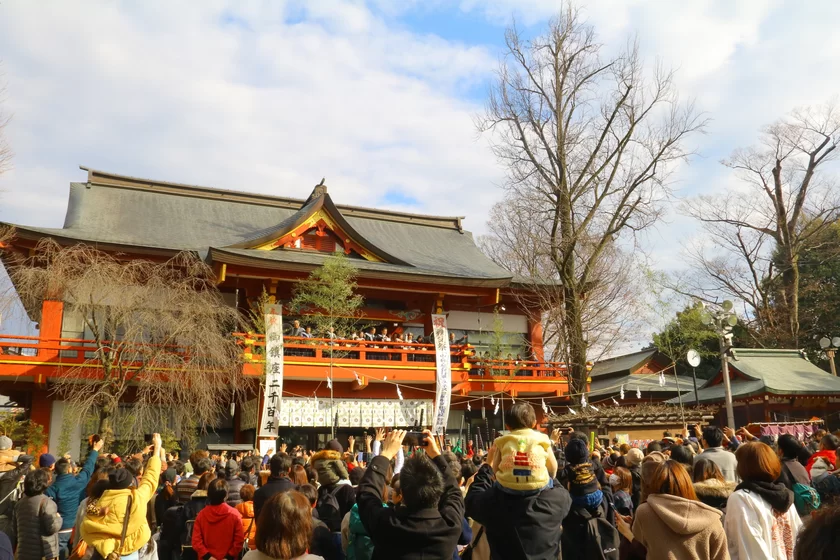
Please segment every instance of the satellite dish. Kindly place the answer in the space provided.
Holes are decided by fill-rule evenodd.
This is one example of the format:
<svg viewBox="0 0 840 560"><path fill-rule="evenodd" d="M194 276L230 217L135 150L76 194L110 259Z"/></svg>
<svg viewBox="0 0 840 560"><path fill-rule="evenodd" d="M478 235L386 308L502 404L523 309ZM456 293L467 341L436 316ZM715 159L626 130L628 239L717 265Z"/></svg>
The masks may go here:
<svg viewBox="0 0 840 560"><path fill-rule="evenodd" d="M830 347L831 345L831 340L826 337L822 337L819 342L820 346L822 349L826 349Z"/></svg>
<svg viewBox="0 0 840 560"><path fill-rule="evenodd" d="M728 324L733 327L737 325L738 321L738 320L737 316L733 314L733 315L728 316L727 321Z"/></svg>
<svg viewBox="0 0 840 560"><path fill-rule="evenodd" d="M721 305L722 309L727 312L730 312L734 307L734 306L733 302L729 300L725 300Z"/></svg>
<svg viewBox="0 0 840 560"><path fill-rule="evenodd" d="M840 337L833 337L832 340L832 346L834 346L836 348L840 348Z"/></svg>
<svg viewBox="0 0 840 560"><path fill-rule="evenodd" d="M691 367L695 367L699 366L701 362L701 358L698 352L694 349L690 349L687 353L686 358L688 363Z"/></svg>
<svg viewBox="0 0 840 560"><path fill-rule="evenodd" d="M712 316L706 311L704 310L700 312L700 316L699 317L702 323L707 326L711 325L713 323L713 319Z"/></svg>

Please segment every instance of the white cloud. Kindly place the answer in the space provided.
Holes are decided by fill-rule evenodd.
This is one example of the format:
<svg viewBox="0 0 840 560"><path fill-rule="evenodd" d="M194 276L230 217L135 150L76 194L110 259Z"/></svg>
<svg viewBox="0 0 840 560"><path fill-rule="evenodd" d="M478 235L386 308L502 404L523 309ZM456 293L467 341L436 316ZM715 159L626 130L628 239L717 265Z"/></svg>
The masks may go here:
<svg viewBox="0 0 840 560"><path fill-rule="evenodd" d="M323 175L338 201L377 206L387 192L400 192L421 202L421 212L468 215L467 228L481 233L490 205L499 198L503 173L472 126L471 115L480 108L470 94L488 78L497 61L497 46L468 44L412 31L409 15L451 9L498 26L498 42L513 13L532 32L559 9L557 0L462 0L458 3L410 0L246 2L218 0L199 3L126 3L92 1L51 4L50 10L37 10L25 2L0 4L0 48L14 119L8 132L17 156L14 171L0 178L0 220L57 227L62 222L68 181L82 179L78 164L141 176L284 195L304 196ZM609 53L622 47L630 35L637 34L646 57L679 68L679 88L713 118L706 136L697 137L699 156L674 176L682 195L731 188L734 179L715 162L736 148L755 142L759 128L800 104L821 102L840 90L840 80L832 70L840 65L840 36L833 31L840 18L840 5L826 0L807 2L706 0L686 3L667 0L593 0L583 7ZM647 239L655 260L667 267L680 266L679 243L695 229L685 218L674 215Z"/></svg>
<svg viewBox="0 0 840 560"><path fill-rule="evenodd" d="M479 107L459 98L459 92L476 84L496 61L485 48L454 43L388 26L360 4L315 2L281 7L273 3L216 2L204 9L146 3L129 7L115 3L58 4L48 13L18 4L0 6L0 49L9 86L9 107L15 117L7 133L16 151L15 170L0 178L0 219L27 224L60 226L69 181L84 178L77 164L145 177L303 197L323 175L339 202L372 205L390 189L404 192L423 204L417 211L469 215L468 227L480 231L488 208L501 194L493 187L501 175L489 151L476 138L470 117Z"/></svg>

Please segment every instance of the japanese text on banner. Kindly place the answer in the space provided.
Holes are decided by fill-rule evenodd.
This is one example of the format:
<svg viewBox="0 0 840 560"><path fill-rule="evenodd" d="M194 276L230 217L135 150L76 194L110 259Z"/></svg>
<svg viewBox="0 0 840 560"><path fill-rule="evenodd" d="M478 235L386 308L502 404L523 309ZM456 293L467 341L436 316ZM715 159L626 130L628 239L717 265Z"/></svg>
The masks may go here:
<svg viewBox="0 0 840 560"><path fill-rule="evenodd" d="M445 435L450 407L451 393L451 357L447 324L445 315L432 314L432 318L436 357L436 394L434 406L435 411L432 427L432 434Z"/></svg>
<svg viewBox="0 0 840 560"><path fill-rule="evenodd" d="M259 438L274 438L278 437L280 410L283 385L283 360L284 354L282 320L282 309L279 304L265 306L265 368L266 378L264 392L264 403L260 419Z"/></svg>

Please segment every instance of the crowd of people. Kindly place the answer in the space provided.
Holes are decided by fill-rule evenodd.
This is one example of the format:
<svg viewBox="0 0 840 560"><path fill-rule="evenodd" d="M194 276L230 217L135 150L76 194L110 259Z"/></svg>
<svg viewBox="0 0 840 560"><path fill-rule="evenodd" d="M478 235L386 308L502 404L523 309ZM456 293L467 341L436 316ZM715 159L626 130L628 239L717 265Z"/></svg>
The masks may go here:
<svg viewBox="0 0 840 560"><path fill-rule="evenodd" d="M433 334L423 335L416 335L409 331L398 330L394 332L383 326L371 326L358 330L353 330L349 334L337 333L331 327L322 333L314 333L311 326L302 327L300 321L294 320L289 331L290 336L305 339L307 344L322 344L326 346L336 347L335 352L341 351L350 358L359 358L358 347L363 344L370 349L381 349L375 351L367 350L365 357L371 360L401 360L401 353L385 351L389 349L413 350L418 351L425 350L425 353L407 353L407 360L433 362L435 359L433 346L435 342ZM512 376L547 375L550 370L544 362L536 361L534 357L524 358L519 354L508 353L493 358L489 350L475 354L471 360L476 374L480 376ZM469 344L469 334L465 332L459 337L450 329L449 336L450 348L454 351ZM306 347L295 346L294 342L284 350L290 355L314 357L314 350ZM457 353L452 356L453 363L461 361Z"/></svg>
<svg viewBox="0 0 840 560"><path fill-rule="evenodd" d="M840 494L839 438L823 431L806 443L786 434L775 438L758 438L744 430L708 426L673 436L669 433L642 449L624 444L592 447L587 434L538 431L534 407L520 400L505 414L507 430L485 451L453 445L427 431L420 433L380 429L366 437L358 454L355 439L329 441L323 449L281 448L262 457L255 452L214 455L197 449L182 461L165 451L156 433L147 449L125 458L102 453L104 442L92 435L85 461L77 466L71 458L42 454L36 459L13 450L10 438L0 438L0 560L106 559L147 560L434 559L555 560L650 559L821 560L840 557L840 509L833 503Z"/></svg>
<svg viewBox="0 0 840 560"><path fill-rule="evenodd" d="M423 361L434 362L434 334L416 335L409 331L404 331L400 328L392 332L385 326L370 326L344 333L337 333L332 326L320 333L313 332L311 326L302 327L300 321L294 320L287 335L301 339L306 345L319 344L331 347L333 352L341 352L352 358L359 358L358 348L363 346L367 349L382 349L378 351L367 350L365 357L372 360L401 360L401 352L386 352L383 350L414 350L415 353L406 354L409 361ZM289 341L292 345L285 350L289 355L314 356L314 351L305 346L295 345L298 341ZM452 351L469 344L469 340L466 332L459 338L450 330L449 341ZM459 359L457 355L453 355L453 362Z"/></svg>

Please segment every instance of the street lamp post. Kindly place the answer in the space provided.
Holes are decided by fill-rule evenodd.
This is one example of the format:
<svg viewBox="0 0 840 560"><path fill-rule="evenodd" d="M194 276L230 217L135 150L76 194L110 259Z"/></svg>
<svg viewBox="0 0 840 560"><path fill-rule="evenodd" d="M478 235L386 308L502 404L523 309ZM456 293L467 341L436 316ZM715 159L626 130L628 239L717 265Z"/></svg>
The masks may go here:
<svg viewBox="0 0 840 560"><path fill-rule="evenodd" d="M823 337L819 342L821 347L829 359L831 374L837 377L837 372L835 362L835 354L838 348L840 348L840 337L834 337L830 339L827 337Z"/></svg>
<svg viewBox="0 0 840 560"><path fill-rule="evenodd" d="M726 299L718 308L704 308L700 318L703 323L713 328L718 336L725 393L725 401L727 416L727 426L735 427L731 387L730 383L728 359L732 341L732 330L738 321L736 314L732 311L734 304Z"/></svg>

